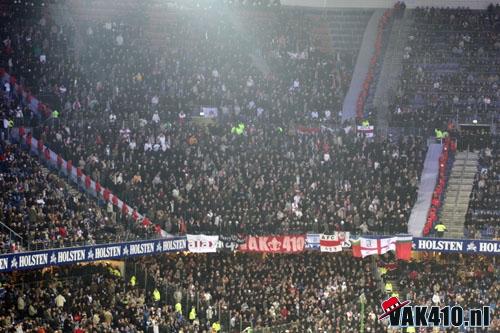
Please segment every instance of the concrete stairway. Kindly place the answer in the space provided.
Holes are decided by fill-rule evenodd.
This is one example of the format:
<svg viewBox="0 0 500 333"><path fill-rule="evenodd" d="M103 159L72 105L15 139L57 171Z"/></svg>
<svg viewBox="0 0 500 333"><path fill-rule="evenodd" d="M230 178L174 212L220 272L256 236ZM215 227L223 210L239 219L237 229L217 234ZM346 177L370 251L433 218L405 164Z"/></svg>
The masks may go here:
<svg viewBox="0 0 500 333"><path fill-rule="evenodd" d="M477 152L460 152L455 155L455 159L448 182L443 207L440 213L439 220L448 228L443 237L450 238L463 238L464 234L464 230L465 217L469 203L475 175L477 172L477 166L479 157Z"/></svg>
<svg viewBox="0 0 500 333"><path fill-rule="evenodd" d="M374 53L374 48L376 41L378 26L381 17L383 16L384 10L378 8L372 15L365 30L357 58L356 63L350 85L347 93L344 99L342 111L342 121L350 120L356 118L357 104L357 100L363 88L364 81L369 70L371 58Z"/></svg>
<svg viewBox="0 0 500 333"><path fill-rule="evenodd" d="M331 40L333 44L333 49L339 51L346 51L357 54L361 44L366 27L374 11L370 9L363 10L357 9L342 9L340 10L330 10L326 13L332 39Z"/></svg>
<svg viewBox="0 0 500 333"><path fill-rule="evenodd" d="M65 190L73 197L80 195L80 193L76 188L76 186L74 186L70 185L68 181L57 174L51 171L45 166L42 164L40 164L40 168L45 179L49 173L56 177L57 180L59 184L63 185Z"/></svg>
<svg viewBox="0 0 500 333"><path fill-rule="evenodd" d="M317 24L312 28L310 32L314 47L325 53L334 54L333 42L333 35L330 27L328 23L328 18L326 14L327 13L311 12L306 14L307 19Z"/></svg>
<svg viewBox="0 0 500 333"><path fill-rule="evenodd" d="M389 38L389 42L385 54L382 67L376 88L373 100L373 107L376 111L377 117L376 121L377 125L377 130L384 134L388 124L388 120L390 115L389 104L393 96L395 96L402 70L402 63L405 44L408 39L410 29L413 21L410 14L410 10L407 9L402 18L395 18Z"/></svg>

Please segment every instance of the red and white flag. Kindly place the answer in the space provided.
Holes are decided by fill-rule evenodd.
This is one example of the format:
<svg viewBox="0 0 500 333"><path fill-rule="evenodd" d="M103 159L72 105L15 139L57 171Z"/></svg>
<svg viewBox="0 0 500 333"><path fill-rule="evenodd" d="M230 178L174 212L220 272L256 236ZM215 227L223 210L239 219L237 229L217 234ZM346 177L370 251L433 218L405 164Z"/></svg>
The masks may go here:
<svg viewBox="0 0 500 333"><path fill-rule="evenodd" d="M321 234L320 239L320 252L338 252L342 251L342 247L346 247L346 244L349 240L349 232L336 232L332 235Z"/></svg>

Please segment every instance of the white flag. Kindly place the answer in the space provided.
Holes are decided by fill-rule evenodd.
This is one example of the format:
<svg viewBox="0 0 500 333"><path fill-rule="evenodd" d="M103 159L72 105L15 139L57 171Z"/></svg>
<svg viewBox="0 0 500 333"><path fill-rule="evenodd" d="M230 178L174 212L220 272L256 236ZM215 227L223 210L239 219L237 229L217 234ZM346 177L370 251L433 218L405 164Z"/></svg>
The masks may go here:
<svg viewBox="0 0 500 333"><path fill-rule="evenodd" d="M361 254L363 258L370 255L379 255L384 254L390 251L395 251L396 245L397 237L385 238L365 238L361 237L360 240Z"/></svg>

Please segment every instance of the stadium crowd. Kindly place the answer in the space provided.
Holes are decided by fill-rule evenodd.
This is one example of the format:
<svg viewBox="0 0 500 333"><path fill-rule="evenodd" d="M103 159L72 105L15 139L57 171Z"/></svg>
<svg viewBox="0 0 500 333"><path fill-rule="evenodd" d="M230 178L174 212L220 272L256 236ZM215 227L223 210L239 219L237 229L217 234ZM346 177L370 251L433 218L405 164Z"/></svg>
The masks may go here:
<svg viewBox="0 0 500 333"><path fill-rule="evenodd" d="M141 263L150 273L159 289L165 285L173 284L189 291L192 297L197 293L203 294L199 309L200 319L211 311L210 301L218 305L219 309L231 309L230 322L230 331L238 330L240 321L255 327L269 327L300 320L299 332L306 332L309 328L314 331L343 332L358 332L360 322L359 297L364 292L369 300L365 312L377 311L379 290L375 281L368 261L352 260L351 254L340 254L336 256L306 253L298 255L277 255L260 258L237 254L210 256L185 256L172 261L157 260L149 258ZM374 332L383 327L377 321L371 320L366 323L365 330Z"/></svg>
<svg viewBox="0 0 500 333"><path fill-rule="evenodd" d="M460 305L465 309L479 309L485 306L490 306L490 315L492 321L489 328L476 328L477 332L497 332L500 328L500 321L498 317L499 292L498 277L498 268L489 257L466 256L459 258L452 255L448 255L441 258L430 258L419 261L400 262L396 265L386 265L390 269L384 277L386 281L394 280L398 283L392 287L400 294L400 299L411 300L413 304L423 305L448 306ZM459 331L465 331L462 326Z"/></svg>
<svg viewBox="0 0 500 333"><path fill-rule="evenodd" d="M35 43L44 40L43 27L49 29L49 41L45 61L18 59L12 70L23 74L26 67L36 71L36 84L53 90L61 101L60 117L51 117L34 128L35 135L98 181L171 233L194 232L218 233L222 232L273 233L339 230L367 232L405 232L407 220L416 195L416 187L426 148L422 138L407 137L398 142L374 141L334 129L340 99L347 84L341 59L330 60L306 43L305 59L287 54L301 43L285 32L297 30L293 14L284 14L243 37L239 27L226 16L209 11L203 14L212 18L205 24L190 18L171 21L172 29L168 30L173 47L156 53L149 49L140 27L117 24L96 24L88 26L82 39L87 46L76 61L69 50L72 30L55 28L48 21L35 32L28 28L20 38L28 38ZM192 110L204 105L218 108L220 115L217 124L205 127L188 120ZM261 47L261 59L256 61L247 55L256 45ZM27 44L13 41L9 43L14 50L25 49ZM253 63L268 63L269 71L257 69ZM250 46L246 39L256 42ZM43 18L34 25L40 26Z"/></svg>
<svg viewBox="0 0 500 333"><path fill-rule="evenodd" d="M450 119L469 123L473 120L488 124L499 121L496 110L500 104L499 67L498 61L500 52L499 30L500 24L500 6L491 7L486 11L475 11L463 8L454 9L446 8L417 8L412 11L413 23L404 48L403 70L400 87L393 105L392 125L408 127L445 128Z"/></svg>
<svg viewBox="0 0 500 333"><path fill-rule="evenodd" d="M101 207L95 199L83 194L74 195L70 193L66 181L49 172L45 173L38 158L29 155L28 151L15 144L8 144L4 140L0 144L0 185L2 189L0 196L0 221L18 235L9 237L9 230L2 229L0 245L0 252L5 252L52 247L60 247L73 245L90 244L137 238L145 238L149 231L140 227L134 227L132 232L125 227L131 224L125 217L120 214L113 213L113 207Z"/></svg>
<svg viewBox="0 0 500 333"><path fill-rule="evenodd" d="M36 271L13 275L0 275L2 286L0 300L0 321L7 332L53 332L59 330L63 332L213 332L222 329L226 332L240 332L244 328L285 327L290 332L358 332L363 318L365 332L385 332L389 330L383 321L378 320L381 310L380 303L385 297L380 284L376 283L370 261L355 259L348 253L335 255L312 253L293 255L271 255L259 258L250 254L213 254L165 255L158 257L145 257L129 263L126 280L119 270L97 265L59 267L53 272ZM393 287L402 299L411 299L413 304L442 306L458 304L466 310L490 305L492 322L489 327L477 332L494 332L500 325L497 317L498 289L496 266L484 257L466 257L459 261L449 258L442 262L435 258L392 264L382 264L389 270L382 276L386 280L398 281ZM363 292L366 298L365 310L360 310L359 298Z"/></svg>
<svg viewBox="0 0 500 333"><path fill-rule="evenodd" d="M364 312L366 332L381 332L386 329L371 315L378 312L381 291L373 279L369 261L353 260L350 254L332 256L308 253L297 255L271 255L264 258L241 254L219 254L209 255L201 254L167 256L144 258L138 261L139 270L148 270L149 282L131 277L125 280L117 270L95 265L62 267L57 269L57 273L27 272L10 281L11 276L2 276L3 292L0 301L0 321L3 327L13 332L45 331L82 332L208 332L219 323L225 332L239 332L248 327L259 328L294 322L301 318L300 327L290 328L290 332L358 332L360 323L360 310L358 298L364 292L368 301Z"/></svg>
<svg viewBox="0 0 500 333"><path fill-rule="evenodd" d="M466 218L466 233L472 238L500 238L500 160L498 143L493 136L492 144L481 151L479 162L478 171L475 178L468 210Z"/></svg>
<svg viewBox="0 0 500 333"><path fill-rule="evenodd" d="M141 148L146 137L133 139L129 142L121 137L106 136L102 145L91 144L95 132L91 130L80 133L81 143L95 152L85 162L80 155L79 166L124 199L137 204L138 208L163 226L167 232L200 231L215 233L221 230L247 231L251 233L302 232L310 230L327 230L404 231L409 213L415 198L419 172L425 153L424 143L418 138L407 138L397 143L384 142L374 143L351 134L332 134L325 132L314 135L291 135L277 131L273 128L248 128L248 134L240 136L229 133L229 127L217 126L206 131L186 125L180 127L175 126L169 131L170 147L156 151ZM112 152L104 144L116 147ZM65 147L66 152L76 151L70 147ZM350 163L358 166L349 170ZM156 168L159 163L165 168ZM220 131L228 134L217 135Z"/></svg>
<svg viewBox="0 0 500 333"><path fill-rule="evenodd" d="M365 233L393 234L406 232L427 145L421 137L406 136L398 139L372 139L357 135L349 124L339 123L339 109L351 76L352 62L341 55L333 59L316 50L308 32L312 21L301 25L301 15L276 9L261 17L242 12L241 26L225 11L178 12L179 18L164 22L169 48L152 49L142 25L106 21L63 27L34 11L31 21L15 12L5 16L0 32L3 43L0 62L8 72L15 75L35 96L55 96L52 113L40 106L40 116L22 105L12 86L15 80L4 86L6 101L0 109L2 117L33 128L34 135L170 233L251 234L281 234L343 230ZM116 269L92 264L0 275L0 325L6 332L205 332L216 331L240 332L242 328L291 324L289 332L359 332L362 320L365 332L376 333L389 330L378 318L384 296L376 280L370 261L353 258L351 254L307 253L260 256L236 253L160 255L128 261L126 278ZM393 121L442 128L448 121L451 105L466 108L469 115L485 116L498 99L498 47L493 42L498 18L491 14L456 10L416 9L417 28L429 24L435 31L414 32L406 52L403 97ZM83 194L72 196L57 175L44 173L39 161L18 145L0 141L0 198L0 220L35 247L53 247L82 242L107 242L148 236L150 231L140 227L127 230L130 221ZM466 309L498 303L498 273L493 263L466 256L458 260L399 263L385 277L397 280L400 294L416 304L459 304ZM498 146L483 150L467 223L473 232L498 235ZM199 126L200 111L216 112L218 119ZM16 250L17 245L2 238L2 251ZM451 58L445 48L423 48L431 42L450 46ZM364 293L367 302L363 313L360 309L359 296ZM457 31L446 38L450 26ZM500 326L496 318L492 331ZM259 24L248 24L259 17Z"/></svg>

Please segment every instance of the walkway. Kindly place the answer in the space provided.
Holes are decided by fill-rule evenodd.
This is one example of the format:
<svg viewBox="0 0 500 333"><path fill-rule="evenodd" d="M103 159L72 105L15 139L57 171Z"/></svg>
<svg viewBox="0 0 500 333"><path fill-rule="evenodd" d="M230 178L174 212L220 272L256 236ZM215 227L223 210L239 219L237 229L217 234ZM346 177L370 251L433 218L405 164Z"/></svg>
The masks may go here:
<svg viewBox="0 0 500 333"><path fill-rule="evenodd" d="M356 117L356 106L358 97L363 88L363 83L369 70L370 62L374 52L379 20L382 16L385 10L380 8L373 13L366 27L356 63L350 85L349 89L343 103L342 116L342 121L352 119Z"/></svg>
<svg viewBox="0 0 500 333"><path fill-rule="evenodd" d="M412 210L409 221L408 228L408 233L415 237L421 237L424 226L426 222L428 212L430 208L432 197L438 177L439 169L439 159L442 149L442 145L434 143L429 146L424 165L419 186L417 200Z"/></svg>

